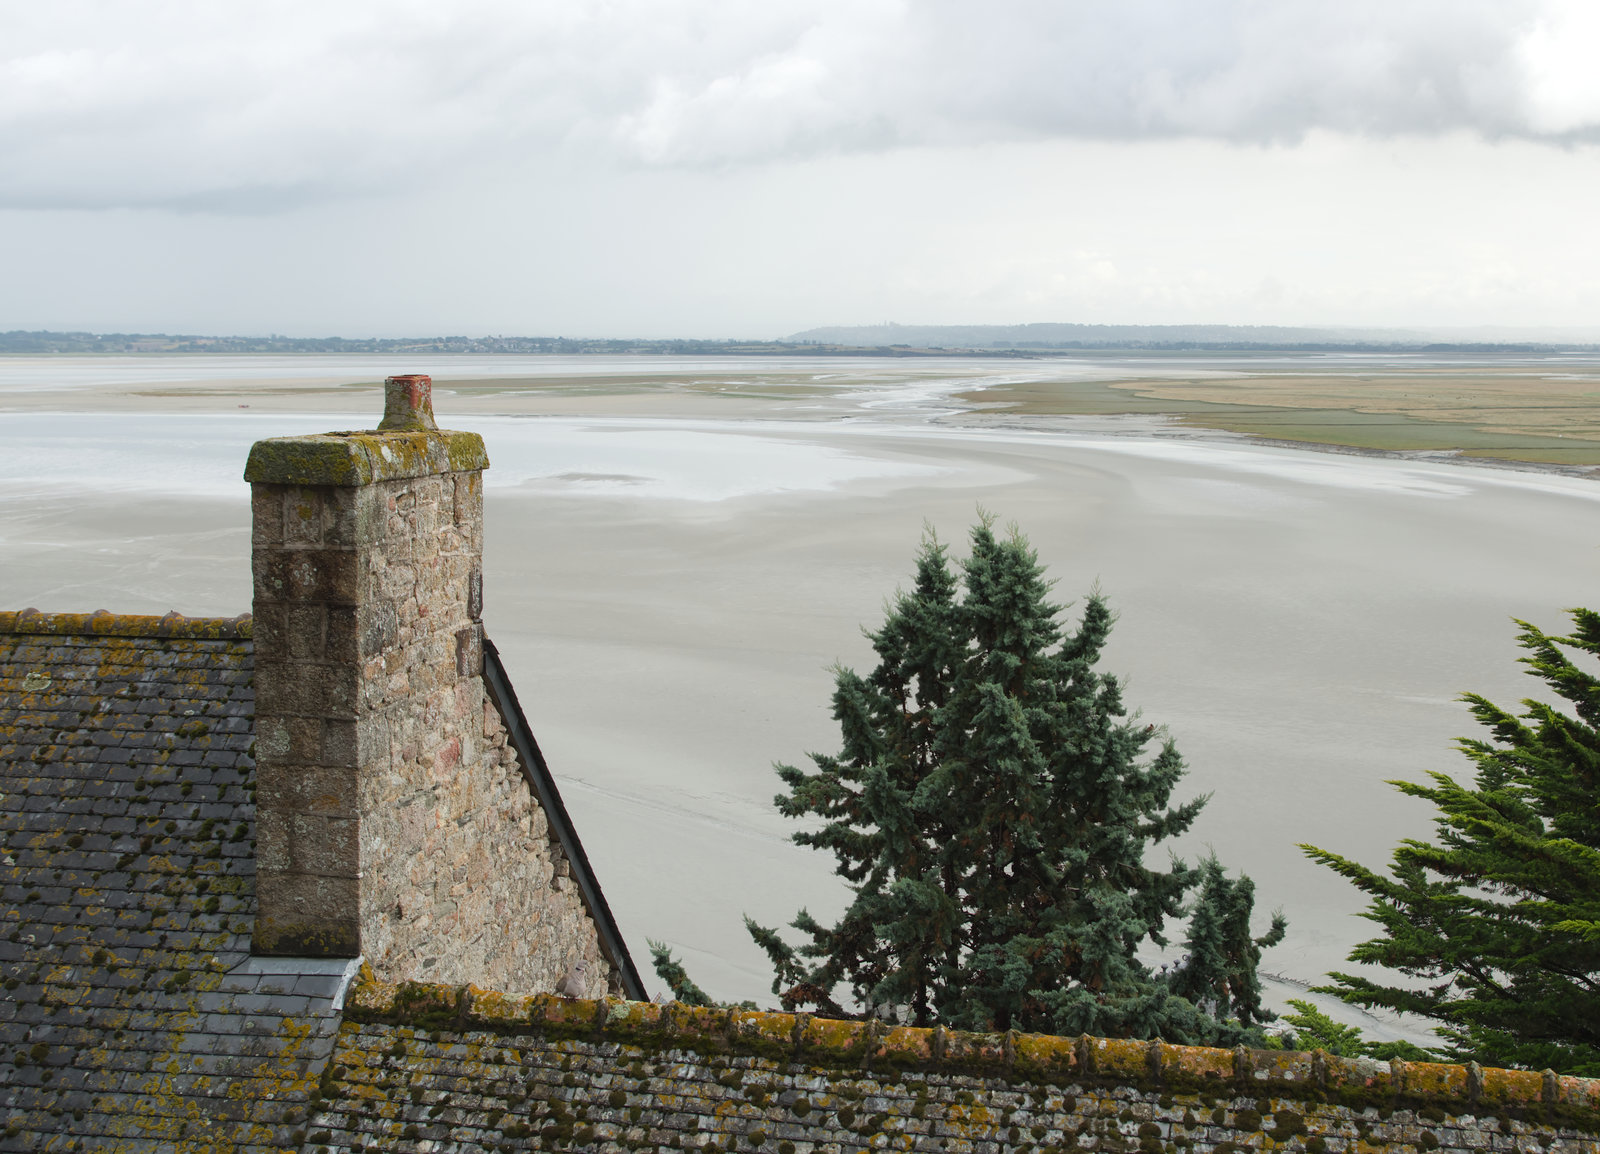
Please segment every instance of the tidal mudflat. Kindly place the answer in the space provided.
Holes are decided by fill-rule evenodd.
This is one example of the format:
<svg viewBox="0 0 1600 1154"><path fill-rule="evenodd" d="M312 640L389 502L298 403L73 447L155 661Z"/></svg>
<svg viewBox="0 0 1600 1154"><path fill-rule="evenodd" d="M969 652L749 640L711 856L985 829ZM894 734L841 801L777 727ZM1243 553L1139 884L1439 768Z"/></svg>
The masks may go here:
<svg viewBox="0 0 1600 1154"><path fill-rule="evenodd" d="M1580 471L1600 466L1600 353L1529 352L1496 356L1354 353L1290 355L1123 357L1104 376L1071 380L1038 380L986 389L967 398L990 409L1027 415L1143 412L1165 414L1190 427L1243 433L1276 440L1383 452L1460 455L1476 460L1542 464Z"/></svg>
<svg viewBox="0 0 1600 1154"><path fill-rule="evenodd" d="M860 628L880 620L884 598L905 579L924 524L958 547L980 506L1027 531L1068 603L1098 581L1122 616L1107 659L1149 721L1169 726L1191 766L1186 789L1212 800L1179 854L1216 853L1258 881L1261 911L1284 907L1291 933L1263 968L1314 981L1365 934L1355 892L1294 849L1305 840L1378 864L1401 836L1427 835L1428 811L1395 795L1384 780L1465 768L1450 742L1471 727L1455 696L1468 688L1511 703L1535 687L1517 671L1513 614L1559 629L1563 607L1593 603L1600 555L1600 483L1581 477L1409 459L1312 453L1185 429L1162 415L992 418L953 398L1085 371L1026 362L637 362L375 364L239 357L216 371L192 361L0 363L0 606L232 614L249 608L247 491L238 478L249 443L262 436L372 424L385 371L433 371L442 422L484 433L490 453L485 624L501 648L610 900L639 957L647 936L671 942L702 984L724 998L767 998L764 959L745 937L739 914L781 923L802 906L824 917L840 904L828 861L788 844L789 825L773 812L771 762L835 748L828 665L870 662Z"/></svg>

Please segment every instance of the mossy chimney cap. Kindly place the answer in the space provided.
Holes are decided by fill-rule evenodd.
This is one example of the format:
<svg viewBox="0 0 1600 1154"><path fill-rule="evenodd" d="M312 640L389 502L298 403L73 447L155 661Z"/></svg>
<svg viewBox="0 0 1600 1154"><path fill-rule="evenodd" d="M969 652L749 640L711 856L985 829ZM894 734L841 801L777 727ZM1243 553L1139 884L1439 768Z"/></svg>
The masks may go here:
<svg viewBox="0 0 1600 1154"><path fill-rule="evenodd" d="M489 463L482 439L477 433L439 430L431 406L431 378L424 374L392 376L385 380L385 415L377 430L341 432L265 439L251 447L243 478L248 482L269 484L359 486L389 480L426 475L483 470Z"/></svg>
<svg viewBox="0 0 1600 1154"><path fill-rule="evenodd" d="M437 430L437 426L432 407L431 395L432 381L430 376L421 374L407 374L385 378L385 412L379 427L380 431L399 430L410 431Z"/></svg>

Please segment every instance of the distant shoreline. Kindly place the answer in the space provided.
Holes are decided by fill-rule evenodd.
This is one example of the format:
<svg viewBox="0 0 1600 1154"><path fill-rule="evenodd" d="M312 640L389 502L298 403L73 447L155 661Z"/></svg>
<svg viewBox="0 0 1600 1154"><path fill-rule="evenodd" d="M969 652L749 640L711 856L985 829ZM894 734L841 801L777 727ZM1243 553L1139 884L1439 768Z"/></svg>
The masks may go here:
<svg viewBox="0 0 1600 1154"><path fill-rule="evenodd" d="M51 403L52 381L73 389L77 404L135 410L155 406L200 411L226 405L283 411L306 406L331 411L348 407L351 388L375 388L388 371L426 371L464 407L487 412L576 414L622 408L654 416L815 415L826 410L858 415L881 403L922 408L936 394L958 408L944 419L969 426L1049 427L1052 418L1158 417L1169 434L1386 459L1484 466L1600 480L1600 357L1582 354L1553 364L1542 354L1351 358L1277 350L1162 354L1149 350L1008 356L972 351L959 358L934 350L888 358L788 346L755 356L748 347L725 345L716 356L700 353L550 355L505 353L450 356L415 352L270 354L70 353L0 356L8 383L0 382L0 402L32 410ZM875 397L858 413L854 397ZM898 386L920 382L901 395Z"/></svg>
<svg viewBox="0 0 1600 1154"><path fill-rule="evenodd" d="M447 336L416 338L326 338L222 336L191 334L102 333L11 330L0 334L0 357L348 355L694 356L765 356L1058 359L1087 354L1371 353L1376 354L1600 354L1600 343L1524 340L1488 341L1450 341L1400 333L1391 338L1286 330L1298 334L1296 339L1262 339L1268 329L1237 326L1241 336L1223 336L1229 326L1049 326L1055 328L1116 331L1098 340L1087 333L1074 339L996 339L931 343L926 340L882 343L800 339L744 340L572 338L561 337ZM1204 329L1202 335L1179 335Z"/></svg>

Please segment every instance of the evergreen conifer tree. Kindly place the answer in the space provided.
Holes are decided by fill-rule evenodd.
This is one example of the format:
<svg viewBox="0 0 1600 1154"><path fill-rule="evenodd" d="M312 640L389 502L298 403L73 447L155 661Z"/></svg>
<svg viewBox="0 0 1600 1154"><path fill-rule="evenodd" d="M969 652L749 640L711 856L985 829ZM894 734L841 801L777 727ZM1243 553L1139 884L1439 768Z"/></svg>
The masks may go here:
<svg viewBox="0 0 1600 1154"><path fill-rule="evenodd" d="M772 958L783 1003L843 1013L834 989L845 982L858 1005L908 1005L917 1024L1232 1042L1244 1031L1202 1013L1136 957L1142 943L1165 945L1164 924L1185 914L1184 896L1203 874L1176 861L1165 871L1145 865L1147 849L1190 828L1206 799L1170 804L1184 765L1173 744L1127 714L1118 679L1095 669L1114 619L1098 591L1088 598L1078 628L1064 634L1036 553L1017 532L1001 538L986 517L973 529L971 554L954 573L945 548L929 536L919 555L913 588L894 599L882 628L869 635L879 663L867 677L837 669L833 711L843 738L838 756L812 755L815 772L778 766L787 790L775 802L788 817L821 818L821 827L794 835L796 842L832 852L855 897L837 925L825 928L803 911L793 923L809 940L797 948L747 919L751 934ZM1228 1010L1246 1006L1253 1017L1254 954L1230 939L1228 961L1248 969L1248 979L1227 970ZM1243 912L1246 938L1252 889L1222 889ZM1232 933L1239 911L1217 897L1217 915Z"/></svg>
<svg viewBox="0 0 1600 1154"><path fill-rule="evenodd" d="M1347 1057L1369 1057L1384 1061L1398 1058L1406 1062L1438 1062L1442 1056L1406 1041L1368 1042L1360 1028L1336 1021L1309 1001L1291 998L1285 1000L1292 1010L1280 1018L1291 1030L1270 1036L1267 1040L1288 1049L1309 1050L1321 1049L1335 1055Z"/></svg>
<svg viewBox="0 0 1600 1154"><path fill-rule="evenodd" d="M1244 1026L1273 1017L1262 1012L1260 983L1257 974L1261 951L1280 942L1286 933L1286 922L1281 914L1275 914L1267 934L1253 938L1250 925L1254 904L1254 883L1248 876L1230 879L1214 854L1201 863L1202 883L1185 936L1187 956L1170 981L1171 988L1204 1010L1237 1019Z"/></svg>
<svg viewBox="0 0 1600 1154"><path fill-rule="evenodd" d="M1430 773L1432 785L1394 781L1395 788L1436 805L1437 844L1407 839L1395 850L1389 877L1312 845L1303 847L1310 856L1340 872L1373 898L1365 915L1381 927L1384 935L1355 947L1350 960L1387 967L1424 980L1422 985L1385 985L1367 978L1335 972L1332 991L1352 1003L1384 1007L1437 1019L1457 1058L1600 1076L1600 678L1575 664L1564 650L1600 658L1600 613L1578 608L1571 636L1551 636L1519 620L1525 662L1569 710L1528 699L1519 718L1475 694L1464 697L1491 740L1461 739L1459 746L1476 767L1475 787L1467 788L1441 773Z"/></svg>
<svg viewBox="0 0 1600 1154"><path fill-rule="evenodd" d="M647 944L651 952L653 967L657 975L667 986L674 1000L685 1005L696 1006L712 1006L716 1004L689 976L683 965L676 960L667 944L647 939Z"/></svg>

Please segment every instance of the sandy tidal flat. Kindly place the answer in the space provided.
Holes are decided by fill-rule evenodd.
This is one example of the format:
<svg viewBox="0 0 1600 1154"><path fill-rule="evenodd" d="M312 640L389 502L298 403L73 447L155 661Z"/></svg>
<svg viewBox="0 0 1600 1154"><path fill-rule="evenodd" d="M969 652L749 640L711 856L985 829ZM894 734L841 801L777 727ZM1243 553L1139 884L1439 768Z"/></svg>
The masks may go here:
<svg viewBox="0 0 1600 1154"><path fill-rule="evenodd" d="M1282 906L1291 931L1263 968L1315 981L1365 934L1356 893L1294 848L1306 840L1377 865L1400 837L1428 835L1428 810L1397 796L1384 780L1466 768L1450 741L1471 728L1457 695L1468 688L1509 703L1537 689L1515 665L1513 614L1559 629L1564 606L1593 603L1600 549L1600 485L1586 479L1192 440L1153 416L967 428L953 392L1031 370L1002 363L886 369L881 365L720 366L720 372L656 362L626 386L629 366L612 363L594 390L507 386L507 365L481 367L492 388L439 388L441 423L482 432L490 450L485 624L502 651L612 905L639 961L648 937L672 942L700 983L721 997L768 999L765 961L744 935L740 914L781 923L803 906L826 918L843 900L828 860L787 843L791 827L772 810L772 762L835 749L828 665L870 663L861 627L881 620L884 598L905 581L925 523L958 546L981 505L1027 531L1068 603L1098 581L1122 616L1107 659L1149 721L1168 725L1191 767L1180 793L1212 795L1196 830L1173 850L1191 858L1208 850L1257 879L1262 912ZM180 364L129 383L94 380L94 366L68 362L59 386L41 369L26 392L0 368L0 607L234 614L249 607L247 487L238 479L249 443L263 436L374 424L380 375L414 365L319 367L312 385L295 359L250 358L227 379Z"/></svg>

